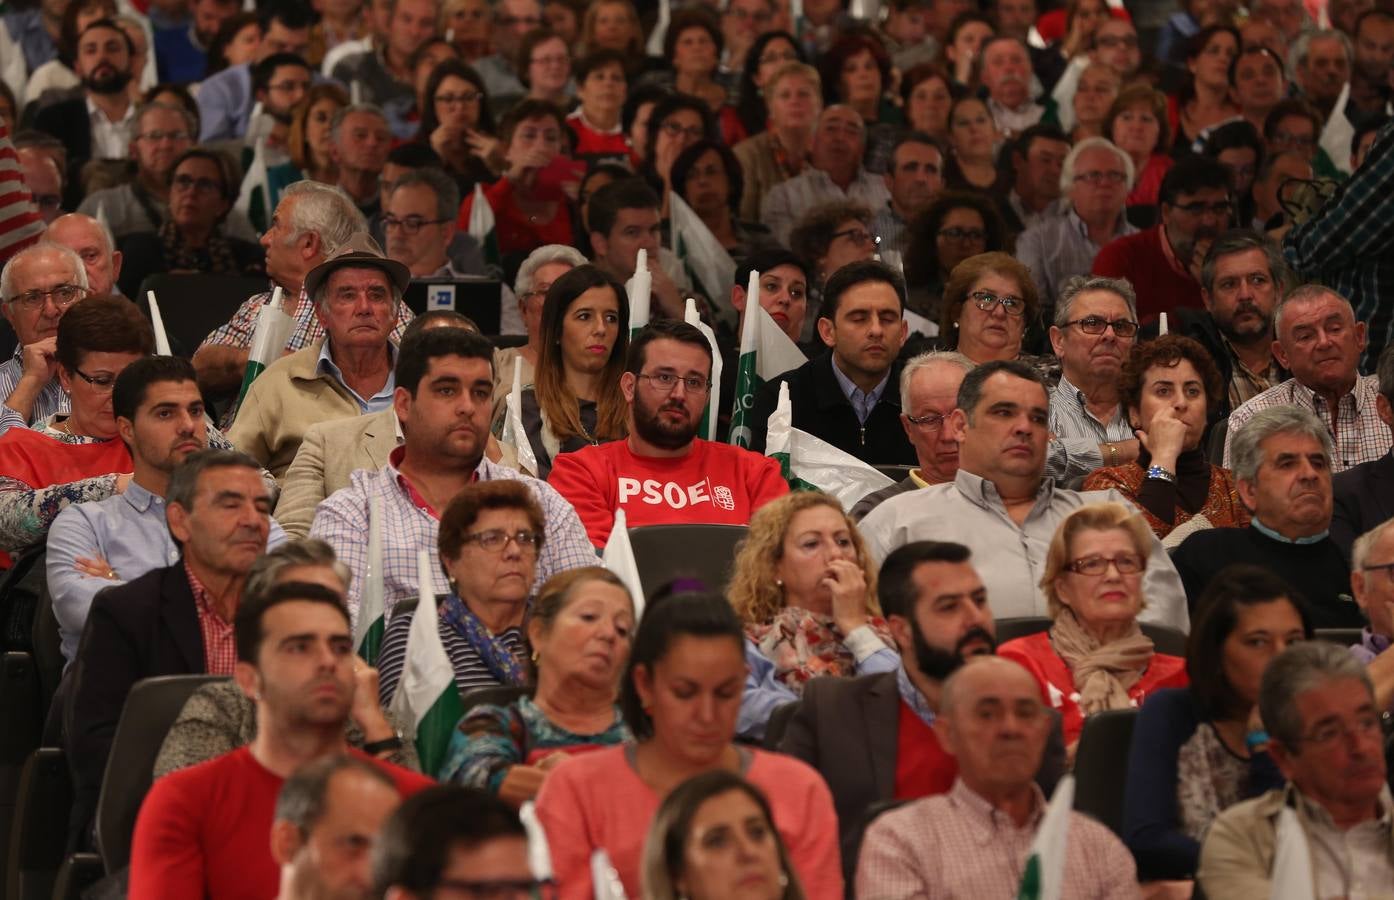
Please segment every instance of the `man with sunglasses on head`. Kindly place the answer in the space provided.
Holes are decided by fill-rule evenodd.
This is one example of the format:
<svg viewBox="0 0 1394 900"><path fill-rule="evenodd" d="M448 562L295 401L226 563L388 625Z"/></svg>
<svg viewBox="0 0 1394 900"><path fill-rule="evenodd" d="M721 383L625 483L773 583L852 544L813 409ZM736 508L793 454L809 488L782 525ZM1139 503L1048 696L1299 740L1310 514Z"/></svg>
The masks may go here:
<svg viewBox="0 0 1394 900"><path fill-rule="evenodd" d="M1202 309L1200 270L1203 259L1217 235L1232 225L1233 213L1230 172L1221 162L1205 157L1191 156L1180 161L1166 174L1160 188L1160 222L1149 229L1115 239L1100 250L1091 270L1096 275L1127 279L1136 289L1139 321L1149 322L1177 307Z"/></svg>
<svg viewBox="0 0 1394 900"><path fill-rule="evenodd" d="M658 320L645 327L631 342L620 385L629 406L628 439L600 444L557 456L548 481L577 511L593 544L602 549L610 536L616 509L624 509L629 527L672 523L747 524L755 509L789 491L776 460L732 445L700 439L696 436L711 396L712 347L696 327L676 320Z"/></svg>
<svg viewBox="0 0 1394 900"><path fill-rule="evenodd" d="M32 427L55 414L69 412L69 397L57 380L56 340L59 320L70 306L87 294L89 281L80 257L66 247L45 243L24 249L11 258L0 273L0 312L18 337L18 345L12 358L0 365L0 395L5 398L0 410L0 435L13 427Z"/></svg>

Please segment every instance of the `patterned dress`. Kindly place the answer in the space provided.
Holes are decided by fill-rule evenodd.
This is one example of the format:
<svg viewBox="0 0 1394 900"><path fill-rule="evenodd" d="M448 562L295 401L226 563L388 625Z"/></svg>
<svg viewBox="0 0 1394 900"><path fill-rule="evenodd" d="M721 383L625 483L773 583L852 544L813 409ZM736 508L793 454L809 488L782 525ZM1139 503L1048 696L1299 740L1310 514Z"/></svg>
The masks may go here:
<svg viewBox="0 0 1394 900"><path fill-rule="evenodd" d="M532 765L549 755L559 752L572 754L630 741L632 736L617 705L614 710L614 722L599 734L582 735L571 732L551 722L531 698L524 696L506 706L480 705L469 711L460 721L452 737L446 759L437 775L442 782L451 781L497 794L509 768L516 765Z"/></svg>

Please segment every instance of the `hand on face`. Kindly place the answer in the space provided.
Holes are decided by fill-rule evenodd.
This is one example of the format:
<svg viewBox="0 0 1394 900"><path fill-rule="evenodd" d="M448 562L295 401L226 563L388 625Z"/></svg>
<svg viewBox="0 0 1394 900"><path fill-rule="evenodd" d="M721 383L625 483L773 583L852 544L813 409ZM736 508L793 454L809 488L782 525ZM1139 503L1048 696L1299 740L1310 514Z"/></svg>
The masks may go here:
<svg viewBox="0 0 1394 900"><path fill-rule="evenodd" d="M1169 461L1173 467L1177 456L1183 451L1188 429L1187 424L1175 415L1174 411L1168 407L1162 407L1143 428L1136 429L1135 433L1154 461L1163 460L1157 464L1165 466Z"/></svg>
<svg viewBox="0 0 1394 900"><path fill-rule="evenodd" d="M866 606L867 588L864 574L861 565L853 559L838 558L829 560L824 576L819 582L819 587L827 589L832 596L832 614L839 629L844 636L867 622Z"/></svg>

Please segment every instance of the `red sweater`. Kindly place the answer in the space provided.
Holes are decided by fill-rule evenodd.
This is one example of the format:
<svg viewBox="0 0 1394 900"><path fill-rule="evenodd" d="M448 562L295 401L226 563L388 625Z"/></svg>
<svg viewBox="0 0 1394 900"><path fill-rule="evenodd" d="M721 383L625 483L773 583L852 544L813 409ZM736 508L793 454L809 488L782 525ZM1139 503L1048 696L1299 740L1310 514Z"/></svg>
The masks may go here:
<svg viewBox="0 0 1394 900"><path fill-rule="evenodd" d="M551 222L534 222L513 202L514 188L508 178L501 178L492 185L485 186L484 193L495 215L495 232L500 253L528 252L547 244L570 245L574 243L569 205L563 199L558 205L556 214ZM467 231L474 198L473 192L465 198L460 208L457 224L462 231Z"/></svg>
<svg viewBox="0 0 1394 900"><path fill-rule="evenodd" d="M1037 679L1046 702L1061 713L1064 742L1068 746L1076 742L1082 730L1084 718L1078 704L1078 696L1071 673L1064 661L1053 649L1048 631L1006 642L998 648L998 655L1020 663ZM1155 653L1141 676L1128 693L1133 707L1140 707L1147 695L1162 688L1185 687L1189 684L1184 658Z"/></svg>
<svg viewBox="0 0 1394 900"><path fill-rule="evenodd" d="M1161 242L1161 224L1143 231L1118 238L1103 247L1095 258L1092 271L1096 275L1128 279L1136 290L1139 320L1145 324L1155 320L1158 314L1180 307L1203 309L1200 286L1190 275L1175 268L1164 251Z"/></svg>
<svg viewBox="0 0 1394 900"><path fill-rule="evenodd" d="M245 746L201 764L169 774L155 782L140 809L133 838L128 896L135 898L243 898L261 900L278 895L280 872L270 852L270 836L276 801L284 780L261 766ZM408 796L435 783L426 777L350 749L349 754L380 767L393 780L402 796Z"/></svg>
<svg viewBox="0 0 1394 900"><path fill-rule="evenodd" d="M537 812L547 834L562 900L587 900L593 896L589 857L596 848L605 848L630 898L642 897L640 877L643 844L661 799L636 773L628 757L632 745L619 745L567 759L548 776L537 799ZM751 762L743 776L765 794L772 809L774 823L787 847L793 867L809 900L840 900L843 896L837 818L829 789L819 774L804 762L779 754L751 750Z"/></svg>
<svg viewBox="0 0 1394 900"><path fill-rule="evenodd" d="M595 546L603 547L608 540L616 508L624 508L630 528L661 524L748 524L754 510L789 491L776 460L732 445L695 438L689 454L678 458L638 456L630 450L627 440L618 440L558 455L547 481L574 506Z"/></svg>

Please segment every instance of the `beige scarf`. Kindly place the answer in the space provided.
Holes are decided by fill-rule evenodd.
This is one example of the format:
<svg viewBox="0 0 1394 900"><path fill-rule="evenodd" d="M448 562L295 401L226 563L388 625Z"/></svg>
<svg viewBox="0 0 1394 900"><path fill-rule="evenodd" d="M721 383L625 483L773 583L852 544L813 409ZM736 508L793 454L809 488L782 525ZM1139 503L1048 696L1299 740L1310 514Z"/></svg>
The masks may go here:
<svg viewBox="0 0 1394 900"><path fill-rule="evenodd" d="M1126 636L1103 644L1087 632L1068 607L1063 607L1049 631L1053 647L1072 672L1081 710L1085 717L1101 711L1131 707L1129 689L1136 684L1155 651L1152 640L1144 635L1135 621Z"/></svg>

